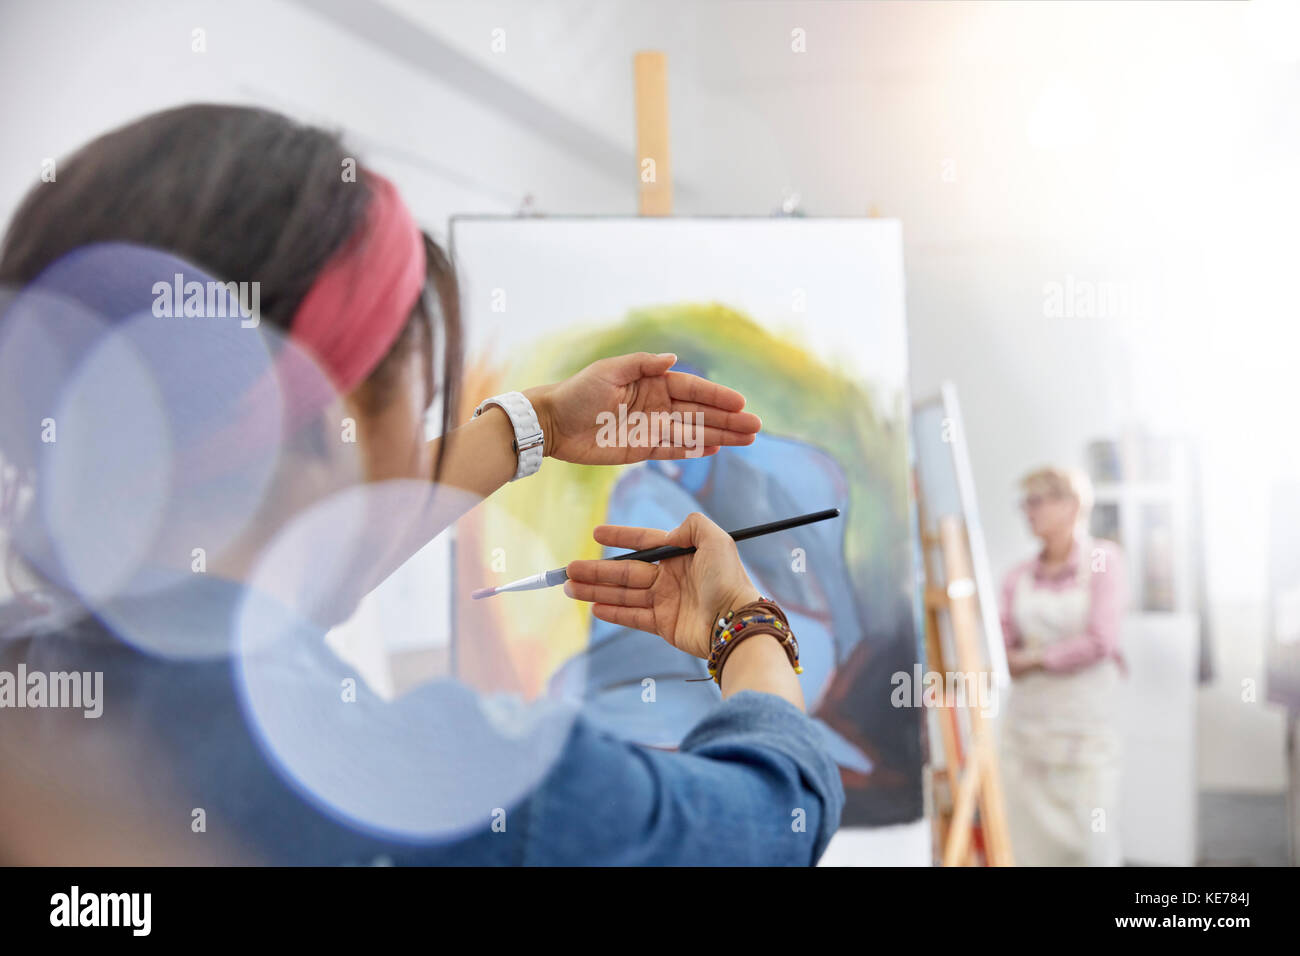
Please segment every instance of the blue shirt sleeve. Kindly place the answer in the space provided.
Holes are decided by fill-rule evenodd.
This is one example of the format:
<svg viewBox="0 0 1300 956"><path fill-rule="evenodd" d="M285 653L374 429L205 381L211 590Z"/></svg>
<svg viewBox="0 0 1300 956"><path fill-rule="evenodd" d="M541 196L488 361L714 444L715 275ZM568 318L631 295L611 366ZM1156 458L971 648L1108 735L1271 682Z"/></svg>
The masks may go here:
<svg viewBox="0 0 1300 956"><path fill-rule="evenodd" d="M838 827L845 798L838 769L824 750L811 720L795 706L774 695L746 690L721 703L689 732L678 751L655 750L613 739L579 720L558 764L528 802L525 863L536 865L813 865Z"/></svg>

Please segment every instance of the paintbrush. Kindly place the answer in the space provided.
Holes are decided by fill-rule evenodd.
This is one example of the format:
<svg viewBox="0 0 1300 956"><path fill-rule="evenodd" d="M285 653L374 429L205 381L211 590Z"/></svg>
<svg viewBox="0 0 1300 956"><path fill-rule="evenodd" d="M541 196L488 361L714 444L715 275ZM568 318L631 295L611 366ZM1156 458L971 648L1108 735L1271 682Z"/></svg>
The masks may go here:
<svg viewBox="0 0 1300 956"><path fill-rule="evenodd" d="M489 587L476 590L470 595L476 600L502 593L548 588L562 584L568 580L566 567L543 572L497 587ZM840 515L839 508L825 510L729 532L731 538L737 542L836 517ZM617 555L607 560L634 560L653 562L693 554L697 548L666 545Z"/></svg>

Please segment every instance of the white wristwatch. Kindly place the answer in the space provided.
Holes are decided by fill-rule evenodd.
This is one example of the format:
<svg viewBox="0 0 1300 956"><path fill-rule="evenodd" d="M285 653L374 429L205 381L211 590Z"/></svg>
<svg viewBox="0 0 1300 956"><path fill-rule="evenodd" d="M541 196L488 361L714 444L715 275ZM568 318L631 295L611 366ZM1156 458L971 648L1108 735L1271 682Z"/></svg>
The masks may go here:
<svg viewBox="0 0 1300 956"><path fill-rule="evenodd" d="M529 400L521 393L516 391L494 396L481 402L475 409L473 417L479 417L488 407L496 405L506 412L512 424L515 435L512 445L518 457L517 469L512 481L532 475L540 469L544 456L544 435L535 411Z"/></svg>

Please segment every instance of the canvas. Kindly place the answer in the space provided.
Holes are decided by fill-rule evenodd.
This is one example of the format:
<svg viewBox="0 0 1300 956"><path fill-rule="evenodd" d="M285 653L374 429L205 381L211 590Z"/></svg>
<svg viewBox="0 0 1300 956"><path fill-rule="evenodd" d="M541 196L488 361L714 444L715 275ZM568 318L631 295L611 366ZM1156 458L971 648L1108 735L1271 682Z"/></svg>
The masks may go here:
<svg viewBox="0 0 1300 956"><path fill-rule="evenodd" d="M508 486L459 524L456 534L456 666L459 677L482 689L580 698L590 718L616 736L669 748L721 698L699 662L654 636L601 622L557 589L469 601L470 591L601 554L590 533L601 522L670 528L697 510L729 530L830 507L842 508L842 518L742 544L739 552L757 588L783 605L800 642L806 703L842 770L848 798L843 823L851 827L914 821L922 815L922 720L917 710L890 705L891 675L910 672L918 659L915 514L910 478L909 404L901 231L895 221L866 219L457 219L452 224L452 248L462 280L467 363L463 416L484 396L564 378L599 358L631 351L674 352L680 368L740 390L764 426L755 444L704 457L604 469L547 461L537 475Z"/></svg>
<svg viewBox="0 0 1300 956"><path fill-rule="evenodd" d="M912 428L914 440L916 481L921 498L919 513L922 533L937 541L940 520L947 517L957 517L965 528L980 614L982 648L985 661L1000 689L1009 687L1010 679L1000 618L997 587L989 564L961 411L955 384L944 383L939 393L914 403ZM935 575L942 577L942 563L938 554L932 554Z"/></svg>

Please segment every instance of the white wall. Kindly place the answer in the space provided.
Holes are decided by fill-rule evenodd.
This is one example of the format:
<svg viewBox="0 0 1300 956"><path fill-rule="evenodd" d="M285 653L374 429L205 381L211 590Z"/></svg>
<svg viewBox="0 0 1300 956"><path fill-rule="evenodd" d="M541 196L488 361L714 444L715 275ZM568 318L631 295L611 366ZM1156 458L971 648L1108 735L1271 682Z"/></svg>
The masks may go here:
<svg viewBox="0 0 1300 956"><path fill-rule="evenodd" d="M448 216L458 212L514 212L529 191L549 206L583 213L629 209L628 185L583 158L536 137L489 109L369 44L352 38L305 6L285 0L194 0L181 4L160 0L120 0L111 4L79 0L50 0L34 4L6 4L0 12L0 57L7 81L0 85L0 120L6 133L6 148L0 156L0 216L7 218L26 189L38 180L43 159L64 156L93 136L154 110L193 101L253 103L348 132L362 159L394 178L424 225L444 235ZM206 53L192 52L192 30L206 31Z"/></svg>

